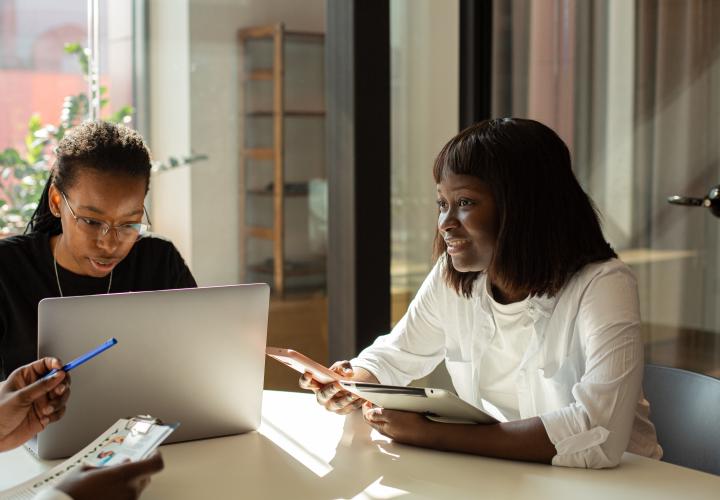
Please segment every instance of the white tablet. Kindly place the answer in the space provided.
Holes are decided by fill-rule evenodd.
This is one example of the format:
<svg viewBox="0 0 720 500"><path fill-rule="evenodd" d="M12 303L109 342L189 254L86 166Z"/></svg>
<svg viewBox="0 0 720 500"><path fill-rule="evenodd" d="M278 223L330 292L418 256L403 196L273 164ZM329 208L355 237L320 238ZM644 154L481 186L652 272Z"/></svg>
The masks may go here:
<svg viewBox="0 0 720 500"><path fill-rule="evenodd" d="M394 386L341 380L340 384L349 391L382 408L422 413L432 420L451 423L498 423L497 419L484 411L464 401L451 392L442 389Z"/></svg>

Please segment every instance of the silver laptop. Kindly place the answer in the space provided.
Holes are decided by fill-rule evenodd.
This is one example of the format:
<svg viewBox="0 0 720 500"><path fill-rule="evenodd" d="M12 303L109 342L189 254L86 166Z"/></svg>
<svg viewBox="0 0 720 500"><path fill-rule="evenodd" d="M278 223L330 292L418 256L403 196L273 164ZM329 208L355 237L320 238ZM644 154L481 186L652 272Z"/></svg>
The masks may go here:
<svg viewBox="0 0 720 500"><path fill-rule="evenodd" d="M65 416L59 421L50 425L29 444L29 448L41 459L52 459L70 456L88 444L119 418L144 414L181 424L166 442L185 441L241 433L256 429L260 422L269 299L269 287L263 283L203 288L45 299L40 302L38 312L38 356L56 356L67 362L97 346L111 337L116 337L118 344L72 371L71 393Z"/></svg>

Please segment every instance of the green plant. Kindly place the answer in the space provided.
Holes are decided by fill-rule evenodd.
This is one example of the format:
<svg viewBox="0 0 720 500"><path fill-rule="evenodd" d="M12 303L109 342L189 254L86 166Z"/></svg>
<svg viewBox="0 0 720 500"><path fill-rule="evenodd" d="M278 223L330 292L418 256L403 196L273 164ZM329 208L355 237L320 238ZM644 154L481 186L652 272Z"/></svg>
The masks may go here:
<svg viewBox="0 0 720 500"><path fill-rule="evenodd" d="M27 224L36 208L46 182L53 159L53 151L68 130L87 117L89 109L89 99L87 94L81 93L67 97L63 101L58 124L43 124L41 117L36 114L30 117L24 143L24 152L13 148L7 148L0 152L0 236L21 233ZM194 154L183 157L171 157L164 161L153 161L153 171L161 171L206 159L205 155ZM64 48L66 53L76 56L86 82L89 77L88 52L79 43L67 43ZM124 105L105 119L115 123L130 124L134 110L132 106ZM100 109L105 108L109 103L106 87L100 86Z"/></svg>

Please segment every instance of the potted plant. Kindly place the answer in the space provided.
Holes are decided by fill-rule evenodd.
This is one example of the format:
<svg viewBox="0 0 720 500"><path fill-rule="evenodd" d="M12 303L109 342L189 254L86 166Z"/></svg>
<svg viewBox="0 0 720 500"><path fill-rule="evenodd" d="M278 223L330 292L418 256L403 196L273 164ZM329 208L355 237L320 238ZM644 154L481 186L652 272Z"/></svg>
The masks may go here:
<svg viewBox="0 0 720 500"><path fill-rule="evenodd" d="M12 148L7 148L0 152L0 238L22 233L36 208L53 162L53 151L68 130L88 117L89 103L88 94L82 93L66 97L62 105L58 124L43 123L39 115L32 115L28 122L28 130L22 151ZM153 171L164 170L206 159L205 155L194 154L184 157L171 157L164 161L153 161ZM88 51L76 43L69 43L64 46L65 53L76 55L85 79L89 79ZM133 106L125 105L105 119L115 123L131 124L133 111ZM100 108L102 109L110 103L106 96L107 88L100 86Z"/></svg>

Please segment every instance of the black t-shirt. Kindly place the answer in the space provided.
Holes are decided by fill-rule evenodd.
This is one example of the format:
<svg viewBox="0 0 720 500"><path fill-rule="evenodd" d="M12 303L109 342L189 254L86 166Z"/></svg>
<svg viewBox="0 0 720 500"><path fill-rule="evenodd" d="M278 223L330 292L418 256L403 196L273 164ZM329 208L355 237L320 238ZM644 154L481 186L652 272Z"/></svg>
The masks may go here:
<svg viewBox="0 0 720 500"><path fill-rule="evenodd" d="M4 380L14 369L37 359L37 314L38 304L42 298L60 297L48 235L40 232L0 240L0 380ZM194 278L179 253L171 242L157 237L147 236L139 239L126 257L114 268L110 293L197 287ZM107 292L110 277L98 278L78 275L63 268L58 264L58 276L64 296L103 294Z"/></svg>

